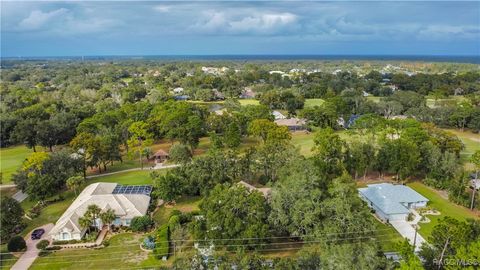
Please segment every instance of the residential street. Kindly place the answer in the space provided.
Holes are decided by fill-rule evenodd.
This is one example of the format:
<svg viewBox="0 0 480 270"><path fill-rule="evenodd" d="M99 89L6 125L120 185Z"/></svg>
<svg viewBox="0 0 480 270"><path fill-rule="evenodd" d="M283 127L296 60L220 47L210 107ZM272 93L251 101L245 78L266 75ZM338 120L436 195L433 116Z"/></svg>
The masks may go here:
<svg viewBox="0 0 480 270"><path fill-rule="evenodd" d="M46 239L48 238L48 234L53 227L55 225L51 223L37 228L35 229L42 228L45 230L45 233L43 234L41 239L33 240L31 240L31 232L25 237L27 248L27 250L18 260L12 267L11 270L25 270L29 268L33 263L38 256L39 251L36 247L36 244L42 239Z"/></svg>

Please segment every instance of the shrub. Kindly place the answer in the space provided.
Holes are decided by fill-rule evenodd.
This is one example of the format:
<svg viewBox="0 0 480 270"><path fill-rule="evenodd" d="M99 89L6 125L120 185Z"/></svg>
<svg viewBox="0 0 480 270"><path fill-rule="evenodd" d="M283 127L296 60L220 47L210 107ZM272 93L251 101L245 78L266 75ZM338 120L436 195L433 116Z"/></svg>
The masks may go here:
<svg viewBox="0 0 480 270"><path fill-rule="evenodd" d="M168 259L169 247L169 229L168 225L164 225L164 226L159 227L156 232L156 236L155 241L156 248L154 252L156 256L157 259L162 259L165 255Z"/></svg>
<svg viewBox="0 0 480 270"><path fill-rule="evenodd" d="M146 231L150 228L153 223L152 219L148 216L142 216L138 217L134 217L131 221L130 227L132 231L137 232L141 232L141 231L145 232Z"/></svg>
<svg viewBox="0 0 480 270"><path fill-rule="evenodd" d="M49 241L47 240L43 240L39 241L36 245L36 248L40 250L44 250L48 247L49 243Z"/></svg>
<svg viewBox="0 0 480 270"><path fill-rule="evenodd" d="M45 250L51 251L58 250L62 249L62 247L58 246L48 246L50 247L46 247Z"/></svg>
<svg viewBox="0 0 480 270"><path fill-rule="evenodd" d="M170 160L176 163L186 163L190 161L191 160L192 154L188 146L181 144L176 144L171 147L169 154Z"/></svg>
<svg viewBox="0 0 480 270"><path fill-rule="evenodd" d="M26 249L26 243L22 236L17 235L17 236L12 237L8 243L8 245L7 247L9 252L17 252L22 251Z"/></svg>
<svg viewBox="0 0 480 270"><path fill-rule="evenodd" d="M110 241L108 240L104 240L102 244L103 244L104 247L108 247L110 245Z"/></svg>
<svg viewBox="0 0 480 270"><path fill-rule="evenodd" d="M175 216L171 216L168 223L169 227L173 229L172 230L176 228L176 227L180 225L180 216L178 215L173 215Z"/></svg>
<svg viewBox="0 0 480 270"><path fill-rule="evenodd" d="M144 239L143 243L143 247L145 247L147 249L152 250L154 249L156 245L155 246L155 241L154 237L150 236L148 236Z"/></svg>

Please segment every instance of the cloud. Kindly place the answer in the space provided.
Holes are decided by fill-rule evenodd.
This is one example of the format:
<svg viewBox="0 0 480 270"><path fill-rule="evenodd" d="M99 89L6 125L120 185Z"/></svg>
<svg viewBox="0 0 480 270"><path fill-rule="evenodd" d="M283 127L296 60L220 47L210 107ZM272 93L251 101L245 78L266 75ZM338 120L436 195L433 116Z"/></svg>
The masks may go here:
<svg viewBox="0 0 480 270"><path fill-rule="evenodd" d="M265 34L269 35L273 34L277 34L283 31L283 33L287 33L290 28L294 27L298 19L297 15L287 12L278 13L272 12L261 13L257 12L249 15L239 14L233 14L225 12L209 11L204 14L204 17L194 24L190 29L195 31L199 31L210 34L227 34L231 35L246 34Z"/></svg>
<svg viewBox="0 0 480 270"><path fill-rule="evenodd" d="M43 12L40 10L35 10L31 12L29 16L22 20L18 25L19 30L36 30L41 28L53 20L59 17L61 17L67 14L68 13L68 9L62 8L48 12Z"/></svg>
<svg viewBox="0 0 480 270"><path fill-rule="evenodd" d="M159 5L158 5L154 7L154 11L155 10L159 12L165 13L170 11L171 10L171 6Z"/></svg>

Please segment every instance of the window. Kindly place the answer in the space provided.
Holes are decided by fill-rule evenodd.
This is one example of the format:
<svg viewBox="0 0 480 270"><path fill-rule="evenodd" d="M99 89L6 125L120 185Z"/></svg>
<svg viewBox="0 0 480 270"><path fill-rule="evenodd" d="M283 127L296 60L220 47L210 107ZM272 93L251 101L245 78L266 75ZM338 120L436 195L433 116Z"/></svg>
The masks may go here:
<svg viewBox="0 0 480 270"><path fill-rule="evenodd" d="M62 235L62 239L65 240L70 240L70 234L66 232L63 232Z"/></svg>
<svg viewBox="0 0 480 270"><path fill-rule="evenodd" d="M119 217L116 217L113 223L114 225L119 226L121 225L121 221Z"/></svg>
<svg viewBox="0 0 480 270"><path fill-rule="evenodd" d="M132 219L126 219L125 222L126 225L129 226L130 226L131 220Z"/></svg>

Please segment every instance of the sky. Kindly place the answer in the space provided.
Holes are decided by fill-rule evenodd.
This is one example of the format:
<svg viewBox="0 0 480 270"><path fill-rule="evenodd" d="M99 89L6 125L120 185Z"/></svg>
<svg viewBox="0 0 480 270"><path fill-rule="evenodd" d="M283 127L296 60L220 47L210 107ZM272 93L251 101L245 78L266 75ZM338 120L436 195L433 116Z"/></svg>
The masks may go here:
<svg viewBox="0 0 480 270"><path fill-rule="evenodd" d="M240 55L244 54L337 55L480 55L480 1L443 1L375 1L371 2L347 1L256 1L252 2L238 1L146 1L53 1L1 1L1 57L53 56L128 55Z"/></svg>

